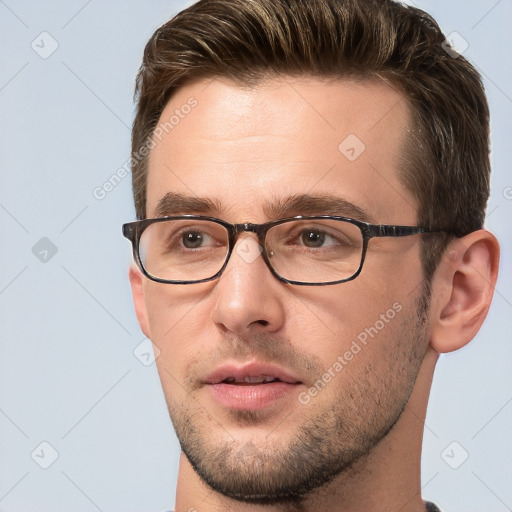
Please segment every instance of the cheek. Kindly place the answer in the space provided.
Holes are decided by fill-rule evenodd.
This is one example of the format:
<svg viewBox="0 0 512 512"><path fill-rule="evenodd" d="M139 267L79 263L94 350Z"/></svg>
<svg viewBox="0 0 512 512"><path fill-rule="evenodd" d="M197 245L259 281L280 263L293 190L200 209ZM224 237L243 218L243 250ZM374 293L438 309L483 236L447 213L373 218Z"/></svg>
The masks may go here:
<svg viewBox="0 0 512 512"><path fill-rule="evenodd" d="M293 330L297 332L303 332L316 338L337 341L342 346L350 339L379 320L381 314L385 314L396 303L403 304L406 297L405 291L389 285L389 279L382 282L378 279L372 282L358 277L357 280L328 287L319 287L301 291L296 293L298 300L292 314L295 318ZM301 337L308 338L304 333Z"/></svg>
<svg viewBox="0 0 512 512"><path fill-rule="evenodd" d="M361 419L366 422L372 410L383 422L390 411L395 413L407 399L412 388L426 345L420 340L422 332L416 329L416 313L414 304L410 303L406 305L396 301L388 307L378 307L368 315L366 320L357 318L349 328L349 321L340 326L337 336L329 342L324 341L319 343L316 353L324 363L322 372L302 396L302 403L311 402L312 410L322 411L326 407L340 407L349 417L355 409L361 411Z"/></svg>
<svg viewBox="0 0 512 512"><path fill-rule="evenodd" d="M144 295L148 317L154 342L160 341L164 341L176 331L192 317L197 309L204 301L207 295L207 291L205 287L208 283L201 285L178 285L164 284L147 281L144 288Z"/></svg>
<svg viewBox="0 0 512 512"><path fill-rule="evenodd" d="M357 379L358 374L362 379L361 384L367 378L373 381L381 377L370 375L393 365L393 354L400 352L407 352L408 336L402 332L404 326L416 318L415 301L420 289L415 290L416 283L411 285L412 291L404 285L404 278L392 280L381 272L372 279L368 279L371 269L367 274L359 277L354 281L332 286L328 289L320 287L301 291L292 313L294 321L290 322L289 335L293 343L317 355L323 362L323 370L336 375L335 382L340 383L347 379ZM331 387L333 391L339 387L335 385ZM387 376L380 375L385 380Z"/></svg>
<svg viewBox="0 0 512 512"><path fill-rule="evenodd" d="M199 357L201 350L198 342L204 335L204 328L208 325L209 313L209 307L205 300L205 290L198 290L202 286L186 287L180 287L155 283L151 283L145 291L145 298L152 338L152 342L159 348L160 352L157 362L159 369L165 368L178 378L180 370L190 358Z"/></svg>

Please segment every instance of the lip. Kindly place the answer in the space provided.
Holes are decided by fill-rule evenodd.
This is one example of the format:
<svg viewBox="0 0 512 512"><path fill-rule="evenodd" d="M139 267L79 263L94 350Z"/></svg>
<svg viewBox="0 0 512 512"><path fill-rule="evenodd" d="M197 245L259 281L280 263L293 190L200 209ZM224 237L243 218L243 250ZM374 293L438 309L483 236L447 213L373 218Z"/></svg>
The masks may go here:
<svg viewBox="0 0 512 512"><path fill-rule="evenodd" d="M239 366L232 364L225 365L218 368L206 377L205 382L207 384L218 384L226 379L231 378L242 381L246 377L257 377L263 375L276 378L283 383L292 384L299 384L300 380L284 370L274 365L255 362L252 362Z"/></svg>
<svg viewBox="0 0 512 512"><path fill-rule="evenodd" d="M291 374L283 369L273 365L252 362L239 367L233 364L220 367L207 376L204 382L215 401L222 406L234 410L260 410L285 399L296 391L301 381ZM242 382L245 377L257 377L262 376L278 378L279 380L272 382L254 384L241 382L223 382L227 379L232 378Z"/></svg>

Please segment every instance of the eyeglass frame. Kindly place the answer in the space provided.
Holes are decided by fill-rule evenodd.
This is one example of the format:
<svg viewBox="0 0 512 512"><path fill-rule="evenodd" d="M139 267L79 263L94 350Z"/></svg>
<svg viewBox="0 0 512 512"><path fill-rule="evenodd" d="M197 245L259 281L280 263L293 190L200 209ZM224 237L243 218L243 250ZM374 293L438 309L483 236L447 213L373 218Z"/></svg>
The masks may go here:
<svg viewBox="0 0 512 512"><path fill-rule="evenodd" d="M366 256L369 239L380 237L399 237L430 233L437 233L445 230L434 230L418 226L413 226L374 224L342 216L321 215L307 216L297 216L280 219L260 224L250 223L244 223L232 224L214 217L189 214L175 216L169 216L139 220L123 224L122 228L123 236L131 242L133 257L142 273L150 280L165 284L197 284L212 281L219 278L227 266L239 235L244 232L254 232L258 238L258 242L262 250L261 255L266 265L274 276L282 282L299 286L323 286L344 283L355 279L361 272ZM346 222L357 226L361 231L363 242L359 267L350 277L335 281L314 283L289 280L280 276L270 263L265 246L265 238L268 231L275 226L285 223L299 220L330 220ZM140 239L144 231L152 224L160 222L191 219L214 222L224 227L228 233L228 249L224 264L218 272L211 277L198 280L166 280L149 274L142 263L139 249Z"/></svg>

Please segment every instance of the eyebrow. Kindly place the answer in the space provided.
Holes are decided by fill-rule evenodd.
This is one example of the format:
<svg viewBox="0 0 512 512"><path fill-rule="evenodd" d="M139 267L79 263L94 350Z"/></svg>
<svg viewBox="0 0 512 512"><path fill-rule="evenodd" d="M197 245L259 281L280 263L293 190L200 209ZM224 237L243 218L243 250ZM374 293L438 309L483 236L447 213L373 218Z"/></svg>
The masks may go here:
<svg viewBox="0 0 512 512"><path fill-rule="evenodd" d="M365 222L371 222L372 218L368 211L363 208L340 197L332 195L315 195L303 194L301 195L296 195L283 199L279 199L273 202L268 202L264 207L264 211L269 217L278 218L282 218L291 217L297 215L327 215L353 218Z"/></svg>
<svg viewBox="0 0 512 512"><path fill-rule="evenodd" d="M264 212L270 219L277 219L291 217L298 215L328 215L353 218L365 222L372 222L372 217L365 209L342 198L332 195L317 195L301 194L266 202L263 207ZM216 217L221 217L226 210L218 200L209 198L189 196L173 192L168 192L159 200L155 209L155 217L163 217L184 214L205 214Z"/></svg>
<svg viewBox="0 0 512 512"><path fill-rule="evenodd" d="M183 214L195 214L199 213L213 215L220 215L224 210L219 202L208 198L194 197L172 192L168 192L159 200L155 209L155 217L162 217Z"/></svg>

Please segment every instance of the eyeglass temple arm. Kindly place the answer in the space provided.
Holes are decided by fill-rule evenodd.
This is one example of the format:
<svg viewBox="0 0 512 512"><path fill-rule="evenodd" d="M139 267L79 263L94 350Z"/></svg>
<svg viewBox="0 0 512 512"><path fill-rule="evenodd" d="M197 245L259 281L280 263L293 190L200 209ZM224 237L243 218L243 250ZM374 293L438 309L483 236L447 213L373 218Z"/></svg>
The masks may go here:
<svg viewBox="0 0 512 512"><path fill-rule="evenodd" d="M377 225L367 224L368 232L371 237L397 237L408 236L418 234L430 233L435 232L440 232L440 230L433 230L416 226L407 226L385 225Z"/></svg>

